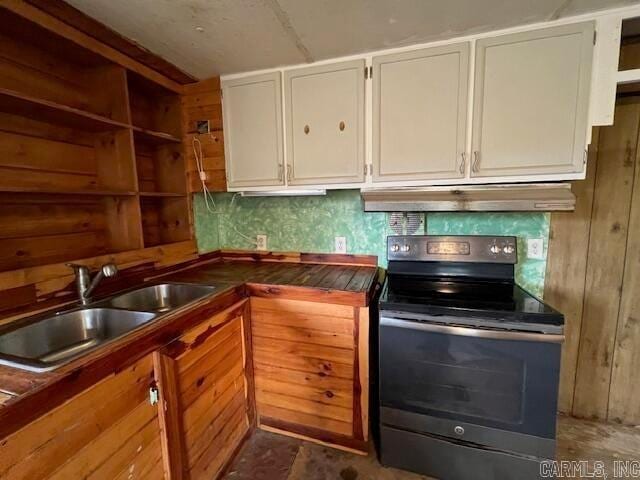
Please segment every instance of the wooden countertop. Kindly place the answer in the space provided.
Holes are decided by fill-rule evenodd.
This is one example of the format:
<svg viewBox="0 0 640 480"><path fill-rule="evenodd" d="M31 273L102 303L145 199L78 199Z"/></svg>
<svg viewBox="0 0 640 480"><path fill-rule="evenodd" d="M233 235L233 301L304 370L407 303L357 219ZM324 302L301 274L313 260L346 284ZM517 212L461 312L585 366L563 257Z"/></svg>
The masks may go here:
<svg viewBox="0 0 640 480"><path fill-rule="evenodd" d="M225 260L211 265L188 270L165 277L167 280L206 284L226 283L231 284L245 284L250 295L266 297L282 296L287 298L364 307L368 305L371 289L377 277L377 268L369 266L275 262L260 262L237 260Z"/></svg>
<svg viewBox="0 0 640 480"><path fill-rule="evenodd" d="M249 296L275 297L364 307L368 305L378 282L378 268L374 266L318 263L291 263L284 261L254 261L260 255L226 253L225 257L199 264L190 264L184 269L149 279L132 281L121 289L131 288L164 281L188 282L218 286L216 292L184 308L177 310L118 340L79 359L50 372L35 373L0 365L0 439L6 436L110 374L131 364L151 352L179 337L181 333L216 313ZM314 256L307 254L312 261Z"/></svg>

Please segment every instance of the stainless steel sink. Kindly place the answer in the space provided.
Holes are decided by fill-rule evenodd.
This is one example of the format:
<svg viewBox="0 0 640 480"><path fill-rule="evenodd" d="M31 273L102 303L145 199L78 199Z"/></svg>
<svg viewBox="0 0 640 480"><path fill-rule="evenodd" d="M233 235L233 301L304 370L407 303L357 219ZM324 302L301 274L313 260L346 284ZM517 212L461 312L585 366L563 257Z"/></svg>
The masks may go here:
<svg viewBox="0 0 640 480"><path fill-rule="evenodd" d="M44 371L52 369L125 334L151 321L156 317L155 313L101 308L83 308L40 319L0 335L0 364L36 371Z"/></svg>
<svg viewBox="0 0 640 480"><path fill-rule="evenodd" d="M109 307L130 310L164 313L192 302L214 292L215 287L189 284L171 283L167 283L146 287L116 296L100 304Z"/></svg>

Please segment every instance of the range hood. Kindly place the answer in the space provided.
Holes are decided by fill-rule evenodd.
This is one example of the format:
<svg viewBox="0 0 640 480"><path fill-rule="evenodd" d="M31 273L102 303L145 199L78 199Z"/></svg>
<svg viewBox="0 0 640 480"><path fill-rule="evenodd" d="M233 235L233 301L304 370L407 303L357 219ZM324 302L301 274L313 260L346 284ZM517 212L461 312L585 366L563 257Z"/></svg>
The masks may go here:
<svg viewBox="0 0 640 480"><path fill-rule="evenodd" d="M569 183L550 183L546 184L517 184L457 186L416 188L374 189L362 190L361 195L364 201L364 210L369 212L434 211L574 211L576 200Z"/></svg>

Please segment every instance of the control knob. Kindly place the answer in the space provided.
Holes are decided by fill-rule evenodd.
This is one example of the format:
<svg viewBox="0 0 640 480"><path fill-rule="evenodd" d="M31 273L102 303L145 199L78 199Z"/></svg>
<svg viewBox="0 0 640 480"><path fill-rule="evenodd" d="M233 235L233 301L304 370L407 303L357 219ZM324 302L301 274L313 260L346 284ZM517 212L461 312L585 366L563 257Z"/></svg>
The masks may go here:
<svg viewBox="0 0 640 480"><path fill-rule="evenodd" d="M514 253L515 249L513 245L506 245L503 249L503 251L504 253L509 255L513 253Z"/></svg>
<svg viewBox="0 0 640 480"><path fill-rule="evenodd" d="M499 246L495 244L490 247L490 249L491 253L496 254L500 253L501 250Z"/></svg>
<svg viewBox="0 0 640 480"><path fill-rule="evenodd" d="M401 247L397 244L393 244L392 246L391 244L391 251L394 252L398 252L400 248Z"/></svg>
<svg viewBox="0 0 640 480"><path fill-rule="evenodd" d="M410 250L410 245L406 244L401 247L402 252L409 252Z"/></svg>

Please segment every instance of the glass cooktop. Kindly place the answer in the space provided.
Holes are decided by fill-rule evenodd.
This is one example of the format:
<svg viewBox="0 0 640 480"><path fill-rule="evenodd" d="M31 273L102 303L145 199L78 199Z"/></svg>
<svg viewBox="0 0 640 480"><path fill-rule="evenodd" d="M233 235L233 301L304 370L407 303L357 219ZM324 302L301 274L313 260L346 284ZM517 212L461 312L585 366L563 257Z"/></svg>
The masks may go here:
<svg viewBox="0 0 640 480"><path fill-rule="evenodd" d="M380 300L381 310L442 316L486 318L493 321L518 322L556 326L561 327L564 323L562 315L511 281L489 281L485 280L434 278L415 275L388 274Z"/></svg>

